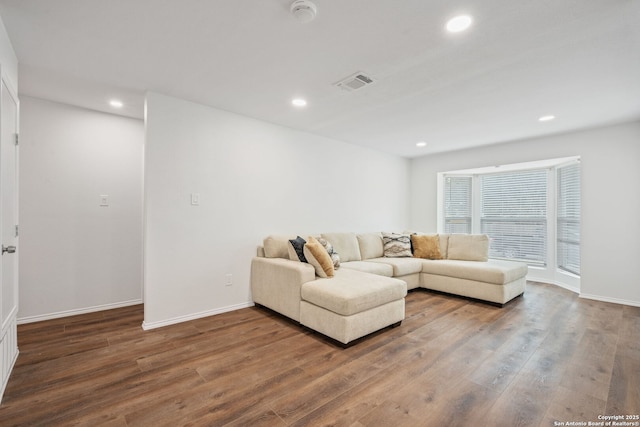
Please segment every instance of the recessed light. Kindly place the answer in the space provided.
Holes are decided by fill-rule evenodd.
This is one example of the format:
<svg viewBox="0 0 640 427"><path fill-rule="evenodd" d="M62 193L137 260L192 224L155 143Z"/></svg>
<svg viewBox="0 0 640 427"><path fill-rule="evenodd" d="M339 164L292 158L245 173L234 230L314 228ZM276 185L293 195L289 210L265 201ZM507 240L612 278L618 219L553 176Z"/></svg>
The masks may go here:
<svg viewBox="0 0 640 427"><path fill-rule="evenodd" d="M299 107L303 107L307 105L307 101L301 98L297 98L292 100L292 104L295 106Z"/></svg>
<svg viewBox="0 0 640 427"><path fill-rule="evenodd" d="M467 29L471 26L473 20L471 16L467 15L460 15L451 19L447 22L446 27L447 31L454 33L461 32Z"/></svg>
<svg viewBox="0 0 640 427"><path fill-rule="evenodd" d="M547 115L539 117L538 121L543 122L550 121L555 119L555 116L553 115Z"/></svg>
<svg viewBox="0 0 640 427"><path fill-rule="evenodd" d="M421 141L416 143L416 147L425 147L427 146L427 142L423 141Z"/></svg>
<svg viewBox="0 0 640 427"><path fill-rule="evenodd" d="M112 107L117 108L122 108L124 104L123 103L123 102L119 100L114 99L109 102L109 103Z"/></svg>

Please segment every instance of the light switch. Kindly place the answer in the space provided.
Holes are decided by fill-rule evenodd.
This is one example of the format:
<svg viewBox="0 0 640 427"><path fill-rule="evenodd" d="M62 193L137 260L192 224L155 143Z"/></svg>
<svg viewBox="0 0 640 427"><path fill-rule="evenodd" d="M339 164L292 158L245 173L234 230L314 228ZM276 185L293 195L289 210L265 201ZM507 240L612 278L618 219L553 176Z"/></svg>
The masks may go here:
<svg viewBox="0 0 640 427"><path fill-rule="evenodd" d="M109 206L108 199L109 196L107 195L100 195L100 206L103 207L107 207Z"/></svg>
<svg viewBox="0 0 640 427"><path fill-rule="evenodd" d="M199 193L191 193L191 205L198 206L200 203L200 197Z"/></svg>

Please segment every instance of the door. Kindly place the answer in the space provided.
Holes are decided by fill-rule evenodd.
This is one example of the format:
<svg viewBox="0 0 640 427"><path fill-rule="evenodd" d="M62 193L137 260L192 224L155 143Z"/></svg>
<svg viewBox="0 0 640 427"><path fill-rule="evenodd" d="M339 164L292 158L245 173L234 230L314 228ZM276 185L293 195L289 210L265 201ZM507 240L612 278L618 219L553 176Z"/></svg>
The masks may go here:
<svg viewBox="0 0 640 427"><path fill-rule="evenodd" d="M0 116L0 240L2 246L1 282L2 320L2 326L5 327L7 322L16 316L18 299L17 274L17 160L17 122L18 116L17 99L3 79L0 90L1 105Z"/></svg>
<svg viewBox="0 0 640 427"><path fill-rule="evenodd" d="M15 91L9 89L5 82L4 78L0 78L0 216L0 242L2 249L0 268L0 368L0 403L10 374L18 355L17 336L18 289L17 234L17 157L18 101Z"/></svg>

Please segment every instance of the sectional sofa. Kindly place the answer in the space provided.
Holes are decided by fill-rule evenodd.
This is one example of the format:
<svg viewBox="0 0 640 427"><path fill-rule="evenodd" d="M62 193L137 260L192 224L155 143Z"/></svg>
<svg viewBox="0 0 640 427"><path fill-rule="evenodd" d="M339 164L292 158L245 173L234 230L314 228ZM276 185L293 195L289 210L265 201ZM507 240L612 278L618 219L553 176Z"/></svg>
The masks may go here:
<svg viewBox="0 0 640 427"><path fill-rule="evenodd" d="M502 305L524 293L528 266L521 262L488 260L489 238L485 235L444 234L426 235L419 233L324 233L317 237L328 246L329 253L334 252L332 275L328 275L317 262L301 262L302 252L296 253L291 242L300 236L267 236L251 265L251 287L253 300L257 305L266 307L290 318L343 344L348 343L385 327L399 325L404 318L404 298L410 289L423 288L476 299ZM316 261L313 255L304 248L304 253Z"/></svg>

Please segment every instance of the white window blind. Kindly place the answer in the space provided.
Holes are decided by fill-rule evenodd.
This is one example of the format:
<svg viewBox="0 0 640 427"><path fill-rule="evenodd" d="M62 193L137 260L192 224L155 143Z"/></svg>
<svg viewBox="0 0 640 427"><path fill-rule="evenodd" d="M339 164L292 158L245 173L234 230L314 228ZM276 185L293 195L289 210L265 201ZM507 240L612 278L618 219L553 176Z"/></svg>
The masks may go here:
<svg viewBox="0 0 640 427"><path fill-rule="evenodd" d="M491 241L489 258L519 260L534 266L546 266L547 240L547 169L537 169L486 175L480 176L481 205L480 220L481 232L490 236Z"/></svg>
<svg viewBox="0 0 640 427"><path fill-rule="evenodd" d="M578 163L557 168L557 265L559 269L564 270L580 276L580 225L581 211L580 207L581 203L580 190L580 164Z"/></svg>
<svg viewBox="0 0 640 427"><path fill-rule="evenodd" d="M472 177L468 176L446 176L444 188L444 228L445 233L472 233Z"/></svg>

